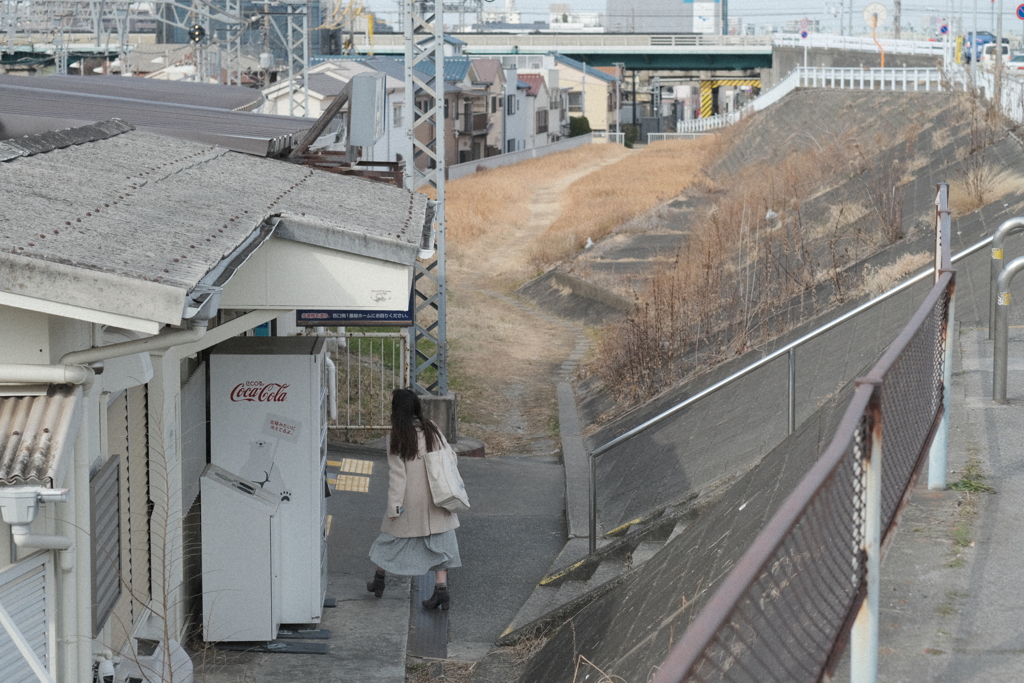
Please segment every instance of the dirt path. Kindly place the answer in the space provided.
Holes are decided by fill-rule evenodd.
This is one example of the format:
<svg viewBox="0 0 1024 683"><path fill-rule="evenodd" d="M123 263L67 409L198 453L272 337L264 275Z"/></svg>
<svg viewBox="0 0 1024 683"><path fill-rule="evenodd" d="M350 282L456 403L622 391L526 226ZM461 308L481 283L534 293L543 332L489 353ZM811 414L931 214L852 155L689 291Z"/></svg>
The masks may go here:
<svg viewBox="0 0 1024 683"><path fill-rule="evenodd" d="M516 454L549 455L559 448L555 384L564 361L587 342L581 327L552 317L522 302L512 293L515 288L538 273L531 270L528 256L530 244L559 216L562 194L573 182L618 159L605 158L569 168L552 177L548 176L524 203L522 210L529 211L529 219L518 226L512 223L489 226L487 233L469 246L460 246L448 265L449 301L448 315L451 367L451 386L458 393L460 433L484 441L488 456Z"/></svg>

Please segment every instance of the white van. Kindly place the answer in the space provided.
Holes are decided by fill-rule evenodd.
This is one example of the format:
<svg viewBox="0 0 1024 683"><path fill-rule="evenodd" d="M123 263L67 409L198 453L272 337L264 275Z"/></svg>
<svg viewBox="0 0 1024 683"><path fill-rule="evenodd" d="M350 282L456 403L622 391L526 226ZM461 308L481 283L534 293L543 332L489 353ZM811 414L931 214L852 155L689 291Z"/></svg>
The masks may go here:
<svg viewBox="0 0 1024 683"><path fill-rule="evenodd" d="M980 64L989 64L994 62L998 47L995 43L988 43L983 46L983 51L980 60ZM1002 62L1006 62L1010 60L1009 50L1009 46L1006 44L1002 44Z"/></svg>

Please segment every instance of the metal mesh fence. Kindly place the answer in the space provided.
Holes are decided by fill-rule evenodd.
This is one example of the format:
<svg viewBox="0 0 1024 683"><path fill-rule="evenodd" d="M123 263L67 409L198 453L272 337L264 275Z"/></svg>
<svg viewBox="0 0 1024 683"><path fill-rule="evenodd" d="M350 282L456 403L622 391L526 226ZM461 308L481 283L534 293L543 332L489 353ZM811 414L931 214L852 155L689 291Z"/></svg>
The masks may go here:
<svg viewBox="0 0 1024 683"><path fill-rule="evenodd" d="M791 495L720 587L658 672L656 681L810 682L819 680L832 664L865 591L866 463L872 455L869 436L873 428L881 426L881 527L883 535L895 519L908 488L921 463L942 408L942 386L949 304L953 289L952 273L944 274L913 318L858 389L828 450Z"/></svg>
<svg viewBox="0 0 1024 683"><path fill-rule="evenodd" d="M945 354L945 333L950 291L943 290L941 296L929 297L922 307L932 304L923 320L891 366L886 369L880 391L880 399L883 418L882 443L883 458L882 471L882 506L881 527L883 536L892 524L908 486L928 443L935 419L941 407L943 386L943 362Z"/></svg>
<svg viewBox="0 0 1024 683"><path fill-rule="evenodd" d="M687 680L706 682L717 681L818 681L864 579L862 521L866 502L862 463L865 451L867 422L862 416L848 442L833 458L825 480L813 493L794 524L698 658Z"/></svg>

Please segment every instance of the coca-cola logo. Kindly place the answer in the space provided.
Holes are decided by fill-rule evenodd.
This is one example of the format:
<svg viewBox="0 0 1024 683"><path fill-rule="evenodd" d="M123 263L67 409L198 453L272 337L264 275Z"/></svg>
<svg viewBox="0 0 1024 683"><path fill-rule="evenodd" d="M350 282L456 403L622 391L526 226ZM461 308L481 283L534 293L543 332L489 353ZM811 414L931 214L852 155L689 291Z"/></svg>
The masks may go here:
<svg viewBox="0 0 1024 683"><path fill-rule="evenodd" d="M230 400L234 402L244 401L249 402L284 402L287 398L289 384L273 383L265 383L261 381L248 381L237 384L230 392Z"/></svg>

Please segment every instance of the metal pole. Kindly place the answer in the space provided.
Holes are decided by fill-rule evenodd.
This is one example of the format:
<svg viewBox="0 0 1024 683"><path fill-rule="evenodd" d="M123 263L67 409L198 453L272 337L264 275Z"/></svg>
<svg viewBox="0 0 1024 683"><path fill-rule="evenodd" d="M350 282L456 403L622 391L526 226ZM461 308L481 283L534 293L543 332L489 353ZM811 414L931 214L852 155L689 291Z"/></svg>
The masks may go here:
<svg viewBox="0 0 1024 683"><path fill-rule="evenodd" d="M796 427L796 368L795 347L789 349L788 356L788 380L789 385L788 408L788 434L793 434Z"/></svg>
<svg viewBox="0 0 1024 683"><path fill-rule="evenodd" d="M997 288L997 281L1003 266L1004 256L1004 244L1007 236L1024 232L1024 217L1017 217L1008 220L1001 224L993 234L991 250L990 273L990 290L989 327L988 340L993 338L994 323L996 310Z"/></svg>
<svg viewBox="0 0 1024 683"><path fill-rule="evenodd" d="M994 75L994 100L997 112L1002 114L1002 90L1004 63L1003 59L1002 26L1002 0L998 0L998 10L996 24L997 43L995 52Z"/></svg>
<svg viewBox="0 0 1024 683"><path fill-rule="evenodd" d="M970 67L970 77L972 88L976 86L977 70L978 12L978 0L974 0L974 6L973 19L974 26L969 47Z"/></svg>
<svg viewBox="0 0 1024 683"><path fill-rule="evenodd" d="M944 353L943 382L943 401L944 411L929 453L928 488L932 490L945 490L949 435L951 403L951 388L954 336L955 310L955 287L950 297L947 319L943 332L945 344Z"/></svg>
<svg viewBox="0 0 1024 683"><path fill-rule="evenodd" d="M1024 269L1024 255L1013 260L1003 269L998 278L997 287L998 293L995 319L994 342L993 389L993 400L998 403L1006 403L1007 381L1008 331L1008 322L1009 308L1011 301L1009 288L1013 278L1020 270Z"/></svg>
<svg viewBox="0 0 1024 683"><path fill-rule="evenodd" d="M588 458L589 482L590 486L589 495L589 506L588 504L589 520L588 543L589 554L593 555L596 551L597 543L597 525L596 521L597 507L596 476L596 464L594 455L590 455Z"/></svg>
<svg viewBox="0 0 1024 683"><path fill-rule="evenodd" d="M869 406L869 452L862 455L861 461L865 488L865 509L862 523L863 533L862 549L865 565L865 576L867 592L851 630L851 683L873 683L877 680L878 666L880 567L881 513L882 422L878 395L881 382L868 382L876 385Z"/></svg>
<svg viewBox="0 0 1024 683"><path fill-rule="evenodd" d="M930 490L944 490L946 486L946 476L951 405L951 389L953 350L953 329L955 318L955 288L950 293L950 299L944 326L942 332L944 344L943 379L943 413L935 436L930 446L929 455L928 486ZM943 270L951 268L950 255L950 212L948 206L948 183L939 183L937 187L936 212L935 279L937 284Z"/></svg>

